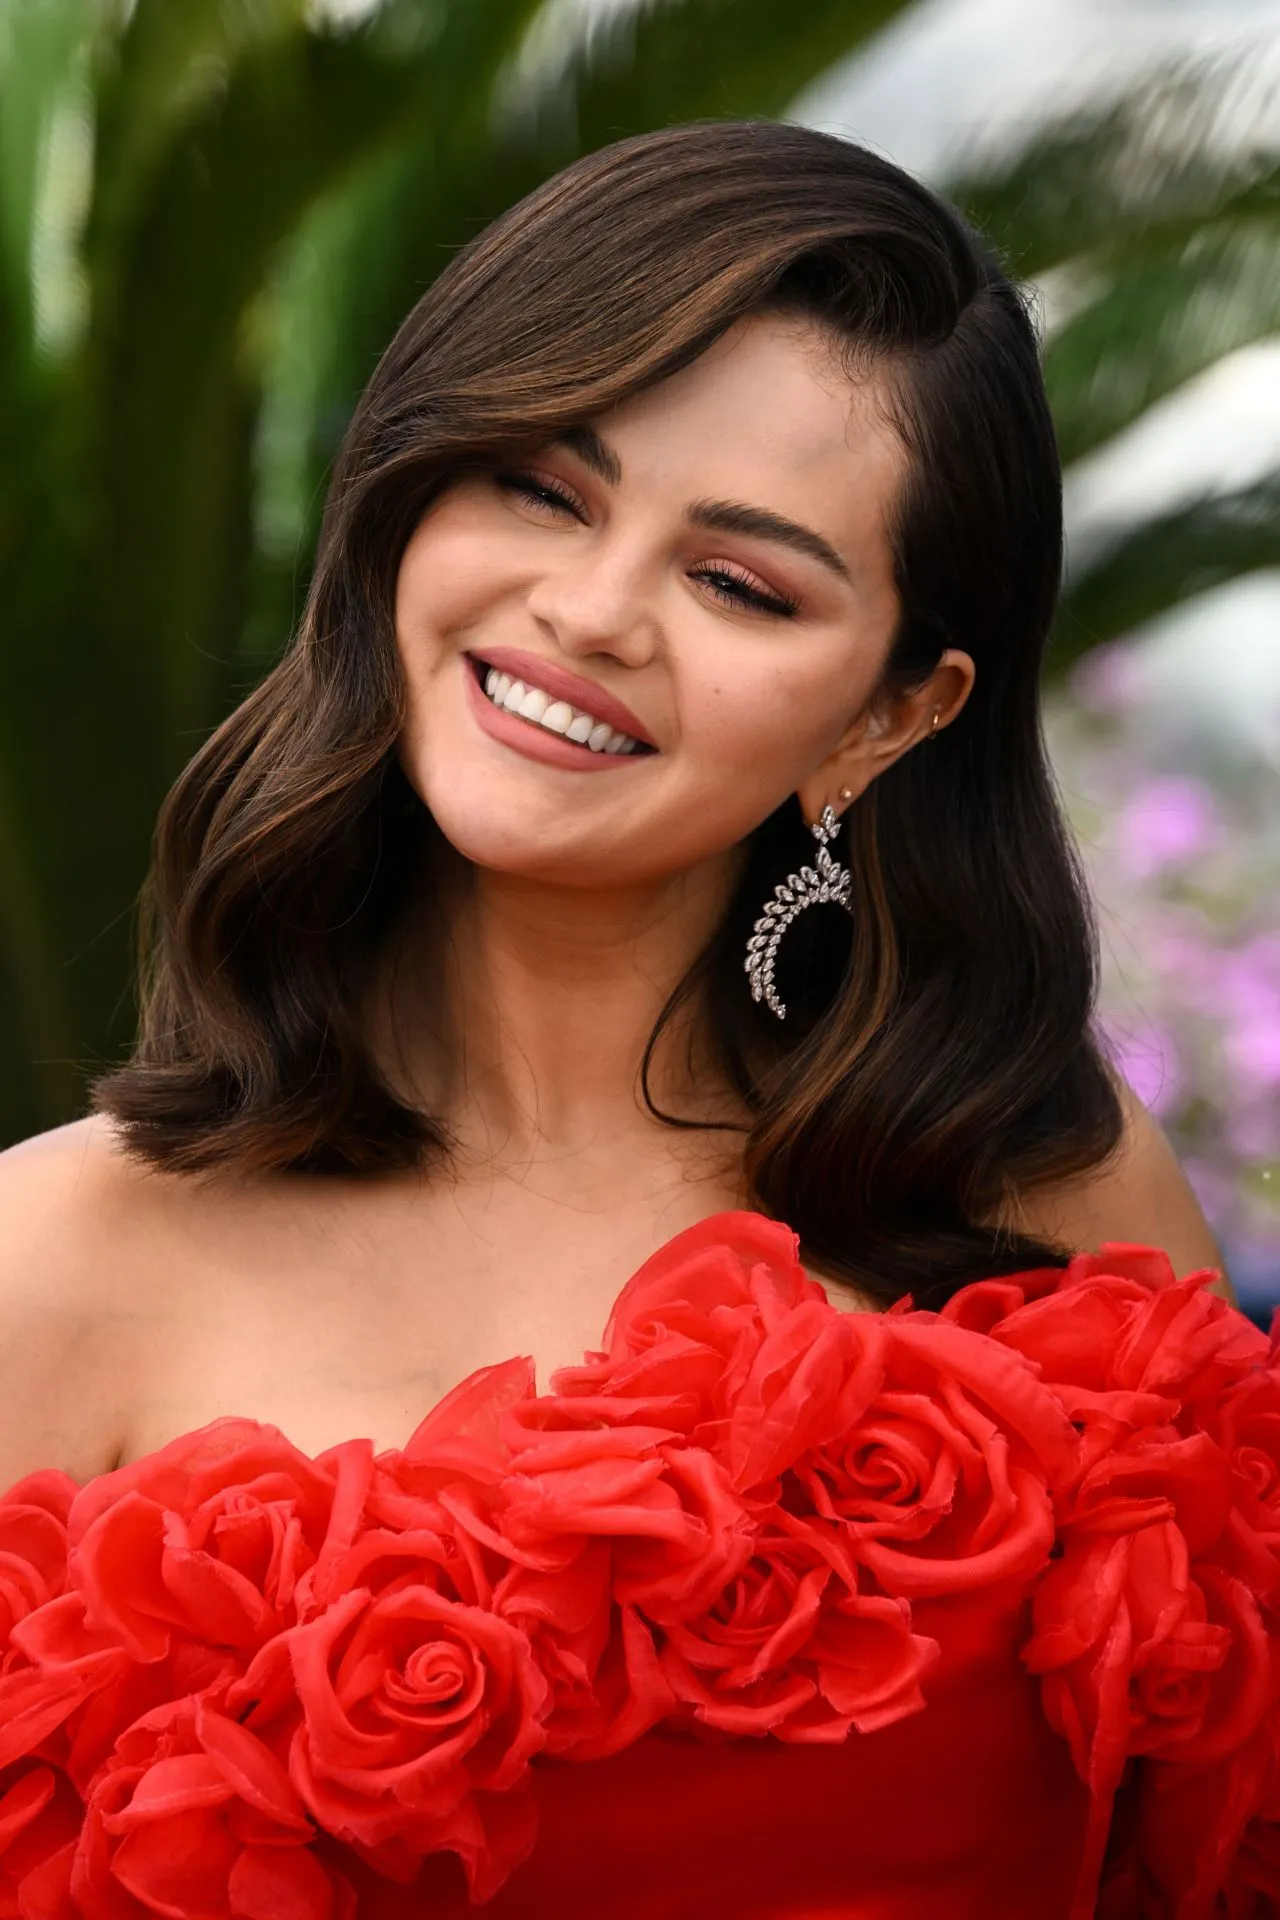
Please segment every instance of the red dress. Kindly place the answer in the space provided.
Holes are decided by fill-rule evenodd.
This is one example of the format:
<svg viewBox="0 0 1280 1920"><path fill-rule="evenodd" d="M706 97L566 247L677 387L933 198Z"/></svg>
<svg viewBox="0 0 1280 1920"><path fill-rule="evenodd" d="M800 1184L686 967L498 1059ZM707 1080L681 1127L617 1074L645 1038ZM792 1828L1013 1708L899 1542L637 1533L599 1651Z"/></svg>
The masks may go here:
<svg viewBox="0 0 1280 1920"><path fill-rule="evenodd" d="M30 1920L396 1920L407 1915L639 1920L768 1915L769 1920L1259 1920L1280 1914L1280 1358L1265 1336L1157 1249L1115 1242L1068 1265L970 1285L935 1314L900 1303L886 1315L839 1313L799 1264L794 1234L756 1214L729 1212L675 1237L622 1290L599 1352L538 1395L522 1358L474 1373L427 1416L402 1452L355 1439L310 1460L270 1426L222 1419L82 1488L55 1471L29 1476L0 1501L0 1915Z"/></svg>

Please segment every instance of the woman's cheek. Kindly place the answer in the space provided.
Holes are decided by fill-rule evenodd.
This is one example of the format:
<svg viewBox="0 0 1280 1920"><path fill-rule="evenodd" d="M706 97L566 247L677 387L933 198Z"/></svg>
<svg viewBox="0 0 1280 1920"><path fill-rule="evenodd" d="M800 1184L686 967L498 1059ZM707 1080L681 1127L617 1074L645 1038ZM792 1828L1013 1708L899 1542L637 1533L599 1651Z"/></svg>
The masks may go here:
<svg viewBox="0 0 1280 1920"><path fill-rule="evenodd" d="M520 553L511 528L494 511L492 502L461 486L430 508L407 543L401 562L396 591L396 626L403 647L433 642L439 647L457 635L454 651L467 632L529 580L529 557Z"/></svg>
<svg viewBox="0 0 1280 1920"><path fill-rule="evenodd" d="M686 732L685 742L710 769L739 788L748 785L759 796L758 818L774 810L837 744L847 724L828 684L816 689L784 673L768 677L726 674L716 683L695 695L691 703L692 737Z"/></svg>

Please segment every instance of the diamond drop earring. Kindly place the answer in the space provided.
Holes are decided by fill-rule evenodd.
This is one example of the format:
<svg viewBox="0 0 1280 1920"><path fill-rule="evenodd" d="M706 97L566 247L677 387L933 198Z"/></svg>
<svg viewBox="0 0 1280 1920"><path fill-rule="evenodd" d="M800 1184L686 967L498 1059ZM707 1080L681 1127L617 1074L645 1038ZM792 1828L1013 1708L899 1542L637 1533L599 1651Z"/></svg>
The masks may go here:
<svg viewBox="0 0 1280 1920"><path fill-rule="evenodd" d="M802 866L799 873L792 873L776 887L748 941L744 969L750 978L752 998L758 1003L762 998L780 1021L786 1017L786 1008L774 989L774 967L782 935L804 909L815 904L833 902L850 910L851 874L830 854L827 843L837 836L840 823L831 805L824 806L820 819L809 827L818 843L816 867Z"/></svg>

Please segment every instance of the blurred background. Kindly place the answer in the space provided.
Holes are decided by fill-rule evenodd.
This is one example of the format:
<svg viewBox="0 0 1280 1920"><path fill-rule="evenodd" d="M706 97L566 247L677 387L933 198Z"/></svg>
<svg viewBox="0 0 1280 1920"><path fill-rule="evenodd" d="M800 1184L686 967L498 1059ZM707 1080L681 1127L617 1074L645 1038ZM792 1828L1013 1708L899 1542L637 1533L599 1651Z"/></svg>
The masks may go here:
<svg viewBox="0 0 1280 1920"><path fill-rule="evenodd" d="M130 1040L132 915L157 808L176 771L280 653L303 598L328 467L358 392L402 316L459 244L569 158L625 134L677 120L731 114L781 115L865 140L959 201L1036 295L1067 478L1070 564L1044 685L1050 752L1101 906L1108 1043L1172 1139L1219 1237L1243 1305L1267 1325L1280 1278L1280 0L0 0L0 1145L83 1113L86 1070L118 1057Z"/></svg>

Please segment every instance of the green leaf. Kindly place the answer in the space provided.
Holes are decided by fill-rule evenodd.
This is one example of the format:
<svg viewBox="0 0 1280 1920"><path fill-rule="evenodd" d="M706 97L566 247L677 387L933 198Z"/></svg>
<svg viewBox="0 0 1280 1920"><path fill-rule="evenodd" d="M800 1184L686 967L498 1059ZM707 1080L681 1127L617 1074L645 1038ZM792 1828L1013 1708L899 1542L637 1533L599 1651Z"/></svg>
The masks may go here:
<svg viewBox="0 0 1280 1920"><path fill-rule="evenodd" d="M1237 58L1177 64L1114 103L1061 116L1007 154L955 170L945 190L1001 249L1015 274L1027 279L1081 256L1122 266L1142 250L1169 256L1208 223L1236 220L1264 223L1273 229L1280 218L1280 155L1262 132L1242 145L1223 136L1236 115L1258 117L1247 98L1256 81L1253 67Z"/></svg>
<svg viewBox="0 0 1280 1920"><path fill-rule="evenodd" d="M1128 633L1170 609L1236 577L1280 565L1280 474L1279 470L1258 483L1229 494L1206 496L1123 532L1085 568L1069 576L1045 667L1051 677L1060 675L1093 646Z"/></svg>
<svg viewBox="0 0 1280 1920"><path fill-rule="evenodd" d="M156 0L135 0L122 33L100 45L98 60L98 149L95 199L86 245L95 279L110 283L117 254L128 250L131 231L184 130L215 113L237 62L251 51L261 55L284 38L296 34L307 14L304 0Z"/></svg>
<svg viewBox="0 0 1280 1920"><path fill-rule="evenodd" d="M32 262L48 187L46 176L51 136L58 113L77 110L94 14L88 0L10 0L0 11L0 391L15 392L33 376Z"/></svg>
<svg viewBox="0 0 1280 1920"><path fill-rule="evenodd" d="M1046 379L1064 461L1069 464L1128 426L1156 402L1229 353L1280 332L1280 243L1266 226L1216 221L1185 237L1170 254L1141 257L1113 271L1103 292L1079 311L1050 340L1046 354Z"/></svg>

